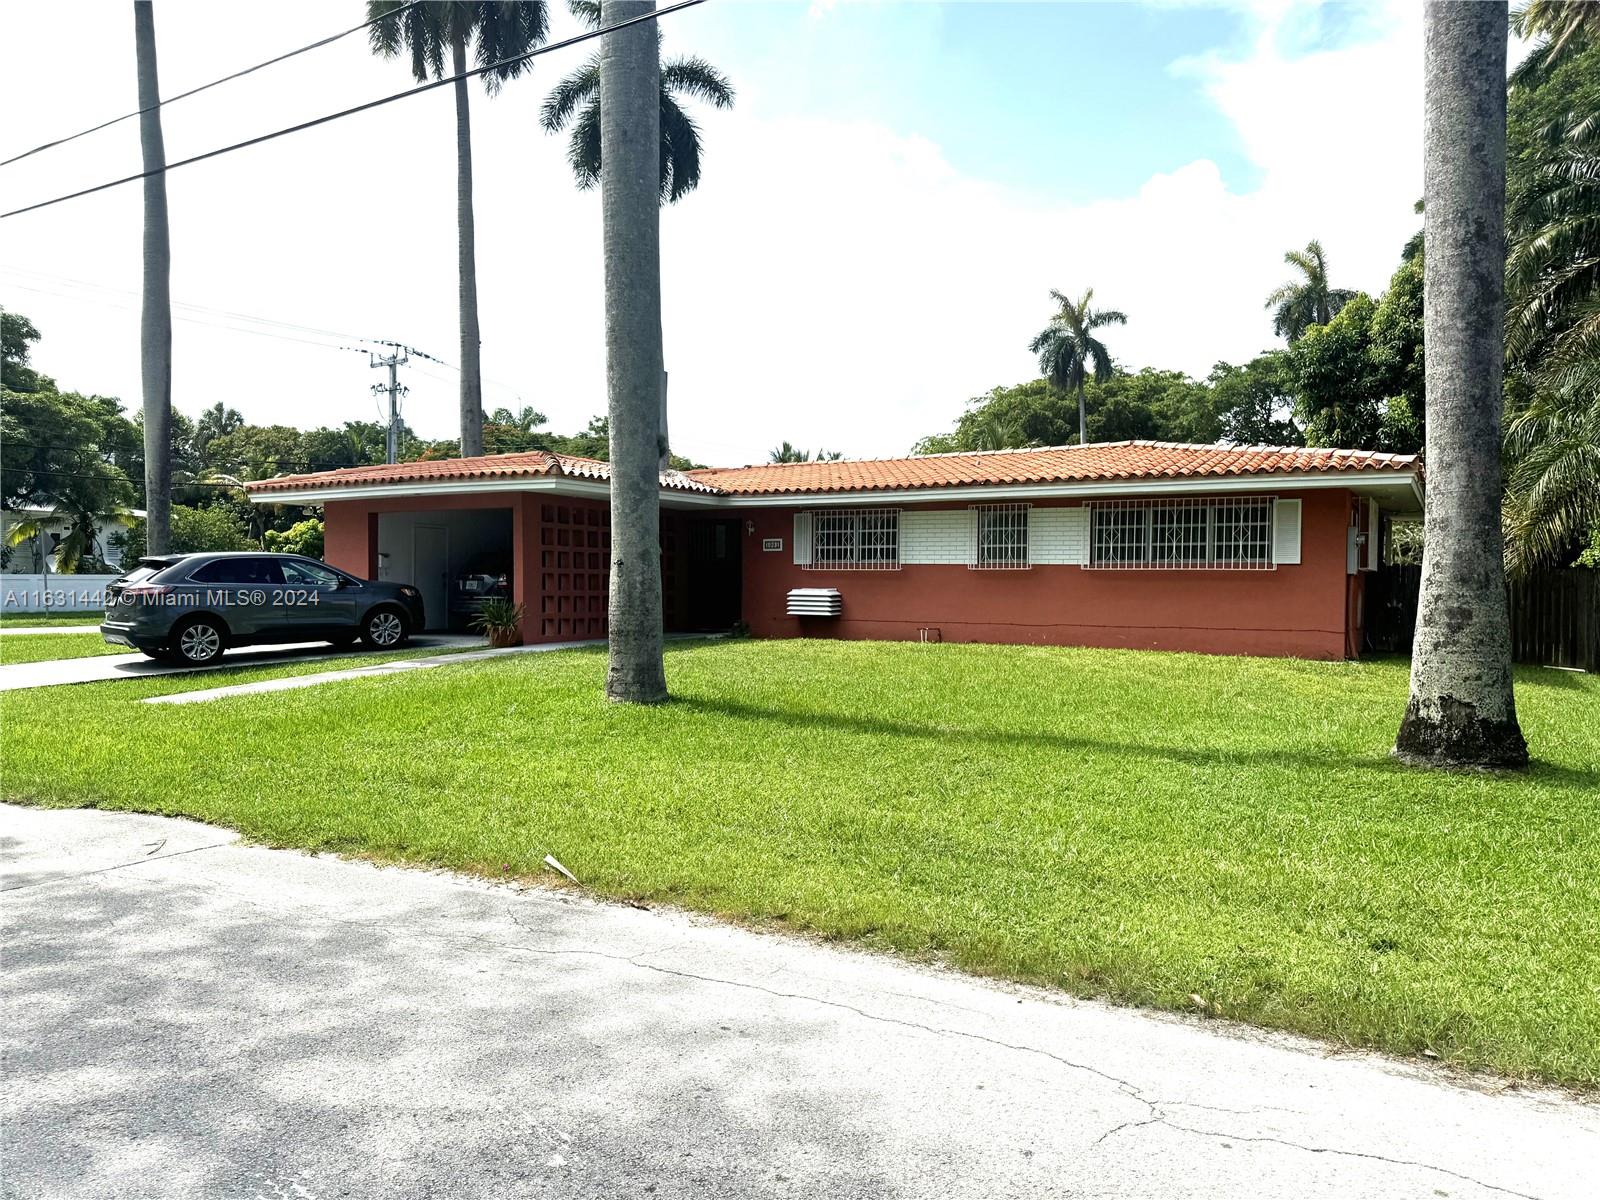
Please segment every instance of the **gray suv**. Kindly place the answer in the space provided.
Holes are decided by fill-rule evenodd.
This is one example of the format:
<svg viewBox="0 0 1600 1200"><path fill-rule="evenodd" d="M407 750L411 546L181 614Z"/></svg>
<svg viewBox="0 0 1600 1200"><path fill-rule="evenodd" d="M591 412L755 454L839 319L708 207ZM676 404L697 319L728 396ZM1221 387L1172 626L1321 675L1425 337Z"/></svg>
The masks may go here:
<svg viewBox="0 0 1600 1200"><path fill-rule="evenodd" d="M421 593L411 585L361 580L319 561L298 555L244 552L191 554L146 557L107 589L105 618L99 629L107 642L134 647L150 656L191 665L212 663L228 647L255 644L323 641L349 646L359 638L375 649L394 649L426 625Z"/></svg>

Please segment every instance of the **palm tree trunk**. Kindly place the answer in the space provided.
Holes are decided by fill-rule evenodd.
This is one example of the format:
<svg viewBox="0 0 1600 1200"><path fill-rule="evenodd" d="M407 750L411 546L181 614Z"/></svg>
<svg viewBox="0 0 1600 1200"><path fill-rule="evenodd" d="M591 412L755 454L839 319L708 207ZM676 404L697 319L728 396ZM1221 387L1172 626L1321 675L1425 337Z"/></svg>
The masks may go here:
<svg viewBox="0 0 1600 1200"><path fill-rule="evenodd" d="M1434 765L1525 766L1529 755L1515 714L1501 528L1501 472L1507 8L1505 3L1430 2L1426 5L1425 132L1425 288L1427 501L1421 588L1412 663L1410 700L1397 738L1395 753L1407 760Z"/></svg>
<svg viewBox="0 0 1600 1200"><path fill-rule="evenodd" d="M460 452L464 457L483 454L482 395L478 304L475 261L475 236L468 80L459 78L454 82L458 157L458 295L460 338ZM452 73L460 77L467 69L465 35L458 31L452 38Z"/></svg>
<svg viewBox="0 0 1600 1200"><path fill-rule="evenodd" d="M1087 444L1086 427L1086 412L1084 388L1081 384L1077 389L1079 445Z"/></svg>
<svg viewBox="0 0 1600 1200"><path fill-rule="evenodd" d="M600 57L601 171L608 407L610 426L611 525L608 698L637 704L665 701L659 531L658 422L663 355L660 303L659 206L659 66L655 22L645 21L604 37ZM655 10L654 0L604 0L603 22L612 24Z"/></svg>
<svg viewBox="0 0 1600 1200"><path fill-rule="evenodd" d="M170 300L170 252L164 166L165 160L159 100L156 49L151 0L134 0L138 101L141 109L140 136L144 171L157 172L144 178L143 289L141 320L141 362L147 554L164 554L170 546L172 326Z"/></svg>

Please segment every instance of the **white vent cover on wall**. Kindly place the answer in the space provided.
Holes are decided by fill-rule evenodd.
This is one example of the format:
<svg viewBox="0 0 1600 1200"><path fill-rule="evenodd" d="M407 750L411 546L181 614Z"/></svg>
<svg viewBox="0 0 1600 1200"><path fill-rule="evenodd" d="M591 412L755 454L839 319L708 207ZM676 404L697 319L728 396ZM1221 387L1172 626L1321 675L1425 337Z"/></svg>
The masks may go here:
<svg viewBox="0 0 1600 1200"><path fill-rule="evenodd" d="M801 617L839 617L842 611L842 596L838 589L828 588L798 588L787 592L787 615Z"/></svg>

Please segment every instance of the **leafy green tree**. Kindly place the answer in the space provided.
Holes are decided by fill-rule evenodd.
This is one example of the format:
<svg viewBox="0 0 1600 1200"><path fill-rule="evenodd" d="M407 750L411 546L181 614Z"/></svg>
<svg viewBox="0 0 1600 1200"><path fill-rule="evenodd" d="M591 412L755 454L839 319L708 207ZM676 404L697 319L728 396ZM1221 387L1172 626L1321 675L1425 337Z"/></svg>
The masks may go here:
<svg viewBox="0 0 1600 1200"><path fill-rule="evenodd" d="M43 390L30 393L0 392L0 507L11 510L38 506L75 505L74 492L127 488L128 476L113 462L113 452L133 437L131 425L120 416L120 405L108 398Z"/></svg>
<svg viewBox="0 0 1600 1200"><path fill-rule="evenodd" d="M659 64L659 189L661 203L676 202L700 183L702 146L700 130L681 102L691 98L724 110L732 106L736 93L726 76L701 57L675 57ZM556 85L541 107L541 124L548 134L569 131L568 158L580 189L592 188L601 180L600 54L596 54ZM569 10L592 30L602 28L601 4L595 0L569 0Z"/></svg>
<svg viewBox="0 0 1600 1200"><path fill-rule="evenodd" d="M15 312L0 310L0 384L5 390L18 393L56 390L55 381L38 373L29 366L33 344L40 340L40 333L28 318Z"/></svg>
<svg viewBox="0 0 1600 1200"><path fill-rule="evenodd" d="M206 447L213 438L229 435L238 431L246 422L237 410L226 407L222 402L218 402L201 414L195 421L191 442L194 457L204 464Z"/></svg>
<svg viewBox="0 0 1600 1200"><path fill-rule="evenodd" d="M1124 325L1127 319L1120 311L1091 309L1093 291L1090 287L1074 302L1055 288L1049 293L1059 308L1049 325L1034 338L1029 347L1038 357L1041 372L1053 387L1064 393L1076 393L1078 404L1078 442L1087 442L1087 422L1084 397L1085 382L1091 375L1096 382L1105 383L1113 374L1113 361L1108 349L1095 335L1096 331L1113 324Z"/></svg>
<svg viewBox="0 0 1600 1200"><path fill-rule="evenodd" d="M1216 364L1208 378L1214 408L1219 416L1222 438L1230 443L1247 445L1299 446L1304 444L1304 432L1294 418L1295 401L1287 351L1271 351L1239 367L1225 362Z"/></svg>
<svg viewBox="0 0 1600 1200"><path fill-rule="evenodd" d="M236 513L226 506L195 507L174 504L172 511L172 543L167 552L172 554L248 550L258 548L252 541L244 523ZM124 567L130 566L149 552L146 541L146 523L142 520L134 520L122 537Z"/></svg>
<svg viewBox="0 0 1600 1200"><path fill-rule="evenodd" d="M443 78L447 52L452 76L465 74L469 44L474 51L477 68L499 65L480 76L486 91L492 97L504 83L532 70L531 60L521 57L545 42L548 30L548 6L541 0L509 0L505 2L429 2L408 4L403 0L369 0L368 18L379 18L369 34L374 52L386 58L408 52L414 79ZM475 255L475 226L468 80L458 77L453 84L456 116L458 266L461 447L467 456L483 453L481 357Z"/></svg>
<svg viewBox="0 0 1600 1200"><path fill-rule="evenodd" d="M1329 284L1326 255L1319 241L1313 238L1303 250L1291 250L1284 255L1285 262L1300 272L1300 278L1291 280L1279 286L1267 297L1266 308L1274 310L1274 331L1292 345L1314 326L1328 324L1357 293L1346 289L1332 288Z"/></svg>
<svg viewBox="0 0 1600 1200"><path fill-rule="evenodd" d="M324 521L316 518L309 518L291 525L286 531L267 530L264 535L265 548L270 551L303 555L320 559L324 552Z"/></svg>

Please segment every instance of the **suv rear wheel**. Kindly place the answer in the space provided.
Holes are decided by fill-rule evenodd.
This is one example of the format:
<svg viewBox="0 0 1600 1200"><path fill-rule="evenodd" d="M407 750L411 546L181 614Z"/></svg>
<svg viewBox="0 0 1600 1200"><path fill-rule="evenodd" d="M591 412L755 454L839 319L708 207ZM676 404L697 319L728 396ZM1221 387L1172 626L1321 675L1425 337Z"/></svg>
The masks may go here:
<svg viewBox="0 0 1600 1200"><path fill-rule="evenodd" d="M175 661L187 665L205 665L219 657L223 650L225 638L220 625L212 618L200 617L185 623L172 633L171 654Z"/></svg>
<svg viewBox="0 0 1600 1200"><path fill-rule="evenodd" d="M403 644L409 636L405 618L393 608L379 608L370 613L363 623L361 636L366 645L375 649L393 649Z"/></svg>

